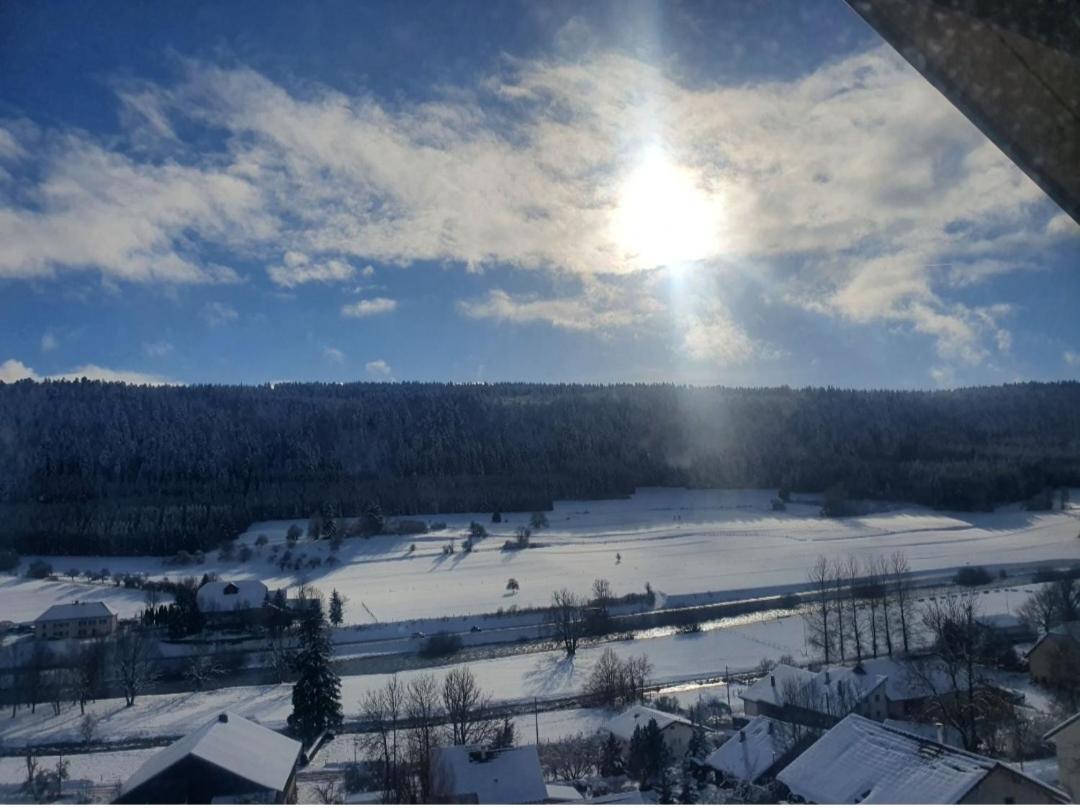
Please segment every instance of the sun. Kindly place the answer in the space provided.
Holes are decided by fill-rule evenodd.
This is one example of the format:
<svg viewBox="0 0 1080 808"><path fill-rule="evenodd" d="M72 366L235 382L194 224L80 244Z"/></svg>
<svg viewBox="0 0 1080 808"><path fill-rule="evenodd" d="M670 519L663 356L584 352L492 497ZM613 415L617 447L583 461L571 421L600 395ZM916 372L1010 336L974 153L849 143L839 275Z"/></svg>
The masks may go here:
<svg viewBox="0 0 1080 808"><path fill-rule="evenodd" d="M673 162L661 148L653 147L646 152L621 185L611 221L611 236L614 243L634 269L648 269L664 266L672 268L716 255L721 247L719 234L722 214L722 199L702 189L694 172Z"/></svg>

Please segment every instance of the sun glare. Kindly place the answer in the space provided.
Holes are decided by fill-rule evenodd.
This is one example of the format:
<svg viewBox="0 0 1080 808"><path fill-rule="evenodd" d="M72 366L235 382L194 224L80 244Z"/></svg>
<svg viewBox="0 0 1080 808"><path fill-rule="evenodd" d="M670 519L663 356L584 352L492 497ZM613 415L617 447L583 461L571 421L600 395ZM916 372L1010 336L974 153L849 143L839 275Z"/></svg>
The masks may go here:
<svg viewBox="0 0 1080 808"><path fill-rule="evenodd" d="M676 164L657 146L649 150L626 178L620 190L611 223L613 242L635 268L644 269L662 266L673 267L689 262L698 261L716 254L720 249L719 226L722 209L720 198L701 189L693 171Z"/></svg>

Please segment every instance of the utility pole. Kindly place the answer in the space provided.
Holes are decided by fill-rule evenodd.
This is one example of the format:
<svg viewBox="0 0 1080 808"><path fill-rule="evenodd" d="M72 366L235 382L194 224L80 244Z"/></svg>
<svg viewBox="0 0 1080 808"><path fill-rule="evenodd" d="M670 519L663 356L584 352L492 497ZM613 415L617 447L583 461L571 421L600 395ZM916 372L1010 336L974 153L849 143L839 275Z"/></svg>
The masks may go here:
<svg viewBox="0 0 1080 808"><path fill-rule="evenodd" d="M725 684L726 688L727 704L729 708L729 715L733 715L731 700L730 675L727 664L725 667Z"/></svg>
<svg viewBox="0 0 1080 808"><path fill-rule="evenodd" d="M538 699L534 696L534 719L535 725L536 745L539 746L539 736L538 713Z"/></svg>

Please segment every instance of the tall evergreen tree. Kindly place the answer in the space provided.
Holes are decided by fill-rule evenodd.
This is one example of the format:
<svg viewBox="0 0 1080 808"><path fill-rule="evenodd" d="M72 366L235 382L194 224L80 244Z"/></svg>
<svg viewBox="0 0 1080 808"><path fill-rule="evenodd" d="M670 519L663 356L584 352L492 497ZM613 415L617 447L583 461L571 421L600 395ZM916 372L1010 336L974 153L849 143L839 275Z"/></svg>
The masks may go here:
<svg viewBox="0 0 1080 808"><path fill-rule="evenodd" d="M324 731L339 728L343 719L340 691L340 677L332 670L331 659L332 650L328 634L328 627L320 608L316 607L305 610L301 625L300 646L293 661L299 677L293 687L293 712L288 718L288 726L306 745L311 743Z"/></svg>
<svg viewBox="0 0 1080 808"><path fill-rule="evenodd" d="M344 619L344 606L345 600L335 588L332 592L329 603L329 619L331 624L335 627L341 625Z"/></svg>

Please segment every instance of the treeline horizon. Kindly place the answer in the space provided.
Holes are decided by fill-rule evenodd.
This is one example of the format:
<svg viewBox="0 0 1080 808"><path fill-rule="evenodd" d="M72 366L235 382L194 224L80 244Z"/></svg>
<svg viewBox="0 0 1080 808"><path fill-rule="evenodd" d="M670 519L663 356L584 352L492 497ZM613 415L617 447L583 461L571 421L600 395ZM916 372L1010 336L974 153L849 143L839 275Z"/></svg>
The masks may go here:
<svg viewBox="0 0 1080 808"><path fill-rule="evenodd" d="M939 391L694 387L665 384L462 384L413 382L297 383L147 387L83 380L0 384L0 546L41 554L163 554L212 548L263 519L306 519L314 514L354 516L375 502L388 514L547 510L556 499L590 499L628 496L640 485L840 491L847 497L901 500L947 509L980 510L1038 495L1050 487L1080 485L1080 382L1028 383Z"/></svg>

